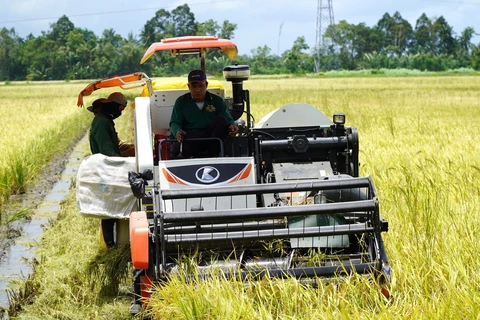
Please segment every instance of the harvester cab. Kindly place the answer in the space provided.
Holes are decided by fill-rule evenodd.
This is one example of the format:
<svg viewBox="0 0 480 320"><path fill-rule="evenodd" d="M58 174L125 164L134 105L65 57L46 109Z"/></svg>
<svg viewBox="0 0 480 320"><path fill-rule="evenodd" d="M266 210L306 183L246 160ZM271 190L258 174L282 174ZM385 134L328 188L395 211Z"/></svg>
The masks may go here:
<svg viewBox="0 0 480 320"><path fill-rule="evenodd" d="M250 106L249 91L244 89L243 84L250 76L249 66L232 64L223 68L224 79L232 84L232 97L227 97L221 84L215 87L209 79L209 90L225 98L230 112L240 128L239 134L224 141L211 141L222 145L220 157L210 158L200 156L187 159L173 159L168 152L173 139L169 135L169 121L175 99L186 92L186 85L182 88L162 87L162 78L156 83L145 77L148 92L135 99L135 135L137 172L144 180L145 191L138 200L137 210L130 214L130 241L133 267L136 271L134 283L138 307L149 297L152 284L166 281L171 272L179 269L182 257L196 258L198 263L193 272L207 276L220 270L224 276L252 280L265 276L272 278L296 277L300 282L316 285L320 279L329 279L353 273L373 275L384 285L389 283L390 269L381 234L388 230L388 223L380 214L379 202L372 178L359 176L359 144L357 128L345 126L346 116L340 112L328 117L315 107L304 103L288 104L273 111L255 123ZM208 48L222 49L232 60L236 58L237 48L231 41L212 37L180 37L152 44L145 54L141 64L157 51L168 50L174 55L195 53L200 59L201 68L205 70L204 56Z"/></svg>

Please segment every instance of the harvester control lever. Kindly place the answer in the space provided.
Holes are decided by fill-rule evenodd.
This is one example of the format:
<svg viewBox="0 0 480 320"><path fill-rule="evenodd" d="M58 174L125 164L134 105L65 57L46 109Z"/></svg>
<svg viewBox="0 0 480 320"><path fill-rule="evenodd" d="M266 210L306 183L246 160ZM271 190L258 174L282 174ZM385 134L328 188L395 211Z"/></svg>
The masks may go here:
<svg viewBox="0 0 480 320"><path fill-rule="evenodd" d="M179 132L178 130L177 136L179 136L180 150L178 156L177 154L177 159L181 159L184 158L183 153L183 145L184 137L186 136L186 132L182 130L180 130Z"/></svg>

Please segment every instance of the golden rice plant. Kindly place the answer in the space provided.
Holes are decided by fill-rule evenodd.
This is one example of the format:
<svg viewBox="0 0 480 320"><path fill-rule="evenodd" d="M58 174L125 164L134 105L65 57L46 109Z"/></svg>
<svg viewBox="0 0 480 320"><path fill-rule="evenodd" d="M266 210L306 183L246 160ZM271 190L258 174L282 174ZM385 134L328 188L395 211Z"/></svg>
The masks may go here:
<svg viewBox="0 0 480 320"><path fill-rule="evenodd" d="M6 85L0 86L0 111L3 123L0 130L0 152L2 156L0 160L0 205L6 201L11 194L20 194L26 192L27 187L38 175L45 166L58 154L62 152L69 146L73 145L79 137L85 131L88 120L86 113L79 112L75 106L76 100L76 92L81 87L61 84L42 84L40 85Z"/></svg>

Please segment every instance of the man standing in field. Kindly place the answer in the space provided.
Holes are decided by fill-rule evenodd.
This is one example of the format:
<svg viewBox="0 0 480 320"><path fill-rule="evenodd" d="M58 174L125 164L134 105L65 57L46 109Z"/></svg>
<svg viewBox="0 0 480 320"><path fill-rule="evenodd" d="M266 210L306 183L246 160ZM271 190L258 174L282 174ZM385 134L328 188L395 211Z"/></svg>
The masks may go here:
<svg viewBox="0 0 480 320"><path fill-rule="evenodd" d="M127 100L123 94L119 92L114 92L106 99L102 98L95 100L91 106L87 108L87 109L95 114L95 118L92 122L90 132L90 147L92 154L100 153L109 156L135 156L133 146L120 143L117 133L115 129L115 125L113 120L117 118L121 115L127 104Z"/></svg>
<svg viewBox="0 0 480 320"><path fill-rule="evenodd" d="M95 154L99 153L108 156L135 156L134 146L120 143L118 137L115 127L114 119L118 118L127 105L127 99L121 92L114 92L106 99L103 98L95 100L92 105L86 109L96 114L91 125L89 138L91 153ZM115 246L114 231L115 224L118 219L109 218L111 219L102 219L102 231L104 240L107 247L111 247Z"/></svg>
<svg viewBox="0 0 480 320"><path fill-rule="evenodd" d="M201 70L192 70L188 76L188 87L190 92L183 95L178 98L174 105L170 121L171 134L177 139L173 146L173 158L178 157L180 149L180 144L182 144L182 157L188 158L194 155L202 148L206 149L208 158L218 156L220 149L220 145L216 142L200 143L197 141L187 141L192 138L218 138L223 141L228 135L235 136L238 132L238 128L228 110L225 102L223 98L207 91L208 84L205 72Z"/></svg>

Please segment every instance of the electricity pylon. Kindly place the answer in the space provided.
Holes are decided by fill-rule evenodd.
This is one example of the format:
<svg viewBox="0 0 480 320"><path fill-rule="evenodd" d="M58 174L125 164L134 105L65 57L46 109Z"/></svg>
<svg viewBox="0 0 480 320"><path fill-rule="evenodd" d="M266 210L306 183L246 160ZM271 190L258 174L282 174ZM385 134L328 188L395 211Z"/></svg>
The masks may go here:
<svg viewBox="0 0 480 320"><path fill-rule="evenodd" d="M322 53L326 53L328 49L333 49L335 53L337 52L336 47L336 43L330 38L325 38L324 36L327 29L330 25L334 25L334 15L333 11L332 0L318 0L317 13L316 37L315 58L314 71L318 73L321 69L321 59Z"/></svg>

